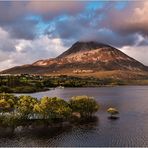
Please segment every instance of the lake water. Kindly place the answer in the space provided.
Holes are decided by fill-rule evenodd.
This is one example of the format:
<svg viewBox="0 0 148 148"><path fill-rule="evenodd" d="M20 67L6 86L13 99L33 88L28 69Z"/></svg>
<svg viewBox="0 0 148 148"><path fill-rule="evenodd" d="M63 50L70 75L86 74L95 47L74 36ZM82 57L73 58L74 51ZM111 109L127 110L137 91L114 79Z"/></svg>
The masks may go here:
<svg viewBox="0 0 148 148"><path fill-rule="evenodd" d="M70 127L57 129L57 131L49 131L45 130L37 134L25 133L16 134L10 137L0 138L0 146L65 146L63 147L70 146L75 146L73 147L80 146L84 147L93 146L148 146L148 86L121 86L119 87L111 87L89 88L73 88L57 89L45 92L30 94L28 94L38 98L45 96L57 96L63 98L67 100L73 96L80 95L84 95L93 96L98 102L101 106L100 110L96 113L98 120L94 122L77 125ZM119 115L121 117L117 120L109 120L106 111L107 107L117 107L120 113Z"/></svg>

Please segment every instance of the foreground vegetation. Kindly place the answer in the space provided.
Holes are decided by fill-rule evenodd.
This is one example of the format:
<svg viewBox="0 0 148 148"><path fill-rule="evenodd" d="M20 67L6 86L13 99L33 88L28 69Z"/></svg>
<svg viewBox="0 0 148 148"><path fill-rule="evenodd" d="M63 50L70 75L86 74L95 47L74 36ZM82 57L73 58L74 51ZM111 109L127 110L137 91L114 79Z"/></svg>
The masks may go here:
<svg viewBox="0 0 148 148"><path fill-rule="evenodd" d="M44 97L39 100L30 96L21 96L17 97L13 95L2 93L4 94L0 94L0 126L3 127L12 127L13 129L18 126L23 125L27 126L28 125L36 124L49 125L56 122L60 123L63 122L74 122L85 119L88 119L92 117L94 113L98 111L99 107L98 103L91 97L85 96L78 96L74 97L68 101L66 101L60 98L54 97L52 98L48 97Z"/></svg>

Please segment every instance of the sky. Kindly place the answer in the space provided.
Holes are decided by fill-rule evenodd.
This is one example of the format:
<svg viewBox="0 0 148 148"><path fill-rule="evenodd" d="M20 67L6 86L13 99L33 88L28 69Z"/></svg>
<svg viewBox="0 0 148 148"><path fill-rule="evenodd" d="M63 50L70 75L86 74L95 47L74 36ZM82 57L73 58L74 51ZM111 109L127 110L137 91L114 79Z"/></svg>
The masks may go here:
<svg viewBox="0 0 148 148"><path fill-rule="evenodd" d="M69 48L73 44L77 41L95 41L103 43L108 44L115 47L146 65L148 65L148 0L142 1L143 0L135 1L67 1L39 1L31 0L29 1L0 1L0 70L2 70L16 66L24 64L29 64L34 62L40 59L45 59L52 58L57 56Z"/></svg>

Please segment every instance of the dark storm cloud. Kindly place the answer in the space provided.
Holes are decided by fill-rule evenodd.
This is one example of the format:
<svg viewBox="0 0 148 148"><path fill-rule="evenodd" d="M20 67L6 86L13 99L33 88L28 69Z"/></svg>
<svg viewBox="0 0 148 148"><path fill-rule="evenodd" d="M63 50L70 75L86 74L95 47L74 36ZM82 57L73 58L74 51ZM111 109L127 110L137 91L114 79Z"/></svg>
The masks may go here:
<svg viewBox="0 0 148 148"><path fill-rule="evenodd" d="M27 12L24 10L26 10L26 6L27 2L19 2L9 1L3 2L5 1L0 1L0 26L9 32L9 33L12 38L25 39L29 40L35 38L35 26L36 26L38 22L34 20L27 20L26 21L25 16Z"/></svg>
<svg viewBox="0 0 148 148"><path fill-rule="evenodd" d="M12 1L0 1L0 24L4 25L8 25L10 22L10 24L19 20L26 15L25 12L25 6L27 2L22 2L16 1L18 2Z"/></svg>
<svg viewBox="0 0 148 148"><path fill-rule="evenodd" d="M24 20L19 20L19 24L18 22L14 22L10 24L12 25L8 25L2 26L2 27L7 30L10 34L10 35L12 38L21 39L32 40L36 37L37 33L36 30L36 26L38 22L34 20L28 20L30 21Z"/></svg>

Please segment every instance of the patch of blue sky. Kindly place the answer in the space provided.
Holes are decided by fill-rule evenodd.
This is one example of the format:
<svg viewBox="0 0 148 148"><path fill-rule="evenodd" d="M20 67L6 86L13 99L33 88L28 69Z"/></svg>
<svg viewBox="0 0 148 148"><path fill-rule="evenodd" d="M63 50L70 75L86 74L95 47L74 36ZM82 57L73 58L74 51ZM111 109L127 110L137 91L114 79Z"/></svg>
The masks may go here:
<svg viewBox="0 0 148 148"><path fill-rule="evenodd" d="M128 4L128 1L118 1L117 3L116 1L115 8L118 10L124 10L124 7L125 9Z"/></svg>
<svg viewBox="0 0 148 148"><path fill-rule="evenodd" d="M61 15L56 19L59 21L64 21L69 19L69 16L65 14Z"/></svg>
<svg viewBox="0 0 148 148"><path fill-rule="evenodd" d="M50 23L39 22L36 27L37 33L39 35L43 35L46 29L49 27Z"/></svg>
<svg viewBox="0 0 148 148"><path fill-rule="evenodd" d="M99 28L97 31L97 32L102 33L107 35L111 35L114 34L112 30L108 28L104 28L106 27L102 28Z"/></svg>
<svg viewBox="0 0 148 148"><path fill-rule="evenodd" d="M107 16L103 13L96 13L95 9L94 11L87 11L86 13L86 11L78 15L80 16L78 17L81 21L81 19L85 20L84 19L87 21L91 21L91 23L95 25L96 21L98 24L98 21L101 21L105 19L106 17Z"/></svg>
<svg viewBox="0 0 148 148"><path fill-rule="evenodd" d="M25 20L34 20L38 21L41 20L41 17L37 15L27 15L25 18Z"/></svg>
<svg viewBox="0 0 148 148"><path fill-rule="evenodd" d="M91 1L93 2L89 2L86 7L86 10L95 10L103 8L103 7L106 2L107 1Z"/></svg>
<svg viewBox="0 0 148 148"><path fill-rule="evenodd" d="M33 20L38 21L37 25L36 26L36 32L38 36L43 35L46 29L49 27L50 23L51 22L47 22L43 21L41 16L33 15L28 15L30 16L26 16L25 19L28 20Z"/></svg>
<svg viewBox="0 0 148 148"><path fill-rule="evenodd" d="M40 37L41 36L44 35L47 30L47 32L51 32L55 31L55 25L56 23L60 23L60 22L68 20L70 17L68 15L64 14L63 14L59 16L58 16L53 19L49 21L46 21L46 22L42 20L42 18L39 19L39 22L36 27L37 33Z"/></svg>

